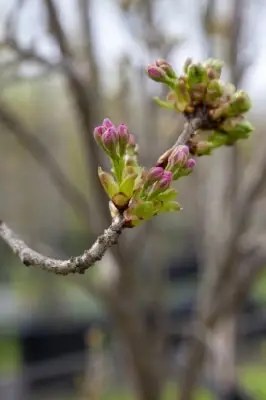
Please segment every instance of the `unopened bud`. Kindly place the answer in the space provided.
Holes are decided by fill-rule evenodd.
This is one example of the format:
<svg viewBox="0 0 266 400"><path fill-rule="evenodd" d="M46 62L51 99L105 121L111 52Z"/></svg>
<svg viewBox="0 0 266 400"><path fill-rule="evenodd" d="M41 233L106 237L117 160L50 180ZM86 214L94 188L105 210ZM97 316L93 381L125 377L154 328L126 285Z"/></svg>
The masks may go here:
<svg viewBox="0 0 266 400"><path fill-rule="evenodd" d="M103 121L102 126L106 129L110 128L114 128L115 126L113 122L108 118L105 118Z"/></svg>
<svg viewBox="0 0 266 400"><path fill-rule="evenodd" d="M143 188L146 189L150 186L155 182L159 181L163 176L165 171L164 170L162 167L152 167L147 173L145 177L145 180Z"/></svg>
<svg viewBox="0 0 266 400"><path fill-rule="evenodd" d="M150 199L154 198L160 193L164 191L169 188L173 178L173 176L172 172L168 171L164 171L163 175L162 176L159 180L154 183L148 195L148 199Z"/></svg>
<svg viewBox="0 0 266 400"><path fill-rule="evenodd" d="M249 137L249 133L253 131L254 129L251 123L248 121L243 117L236 117L234 118L227 118L223 123L219 125L219 129L223 130L224 131L236 139L242 139L247 138Z"/></svg>
<svg viewBox="0 0 266 400"><path fill-rule="evenodd" d="M241 90L234 93L231 100L229 107L228 114L228 116L236 116L246 112L251 108L251 101L248 95L245 91Z"/></svg>
<svg viewBox="0 0 266 400"><path fill-rule="evenodd" d="M162 59L158 59L155 63L157 67L159 67L171 78L176 78L177 76L172 66L166 60Z"/></svg>
<svg viewBox="0 0 266 400"><path fill-rule="evenodd" d="M101 125L96 127L95 128L93 133L94 135L95 141L100 145L102 145L102 136L105 131L105 128Z"/></svg>
<svg viewBox="0 0 266 400"><path fill-rule="evenodd" d="M116 158L117 156L117 152L118 138L117 133L115 128L111 127L107 129L102 136L102 141L106 149L111 157Z"/></svg>
<svg viewBox="0 0 266 400"><path fill-rule="evenodd" d="M193 87L195 84L202 83L207 83L207 72L205 68L199 63L197 64L191 64L188 68L187 74L188 76L188 83L189 87Z"/></svg>
<svg viewBox="0 0 266 400"><path fill-rule="evenodd" d="M205 98L206 103L212 104L211 103L213 102L217 99L221 97L223 93L223 88L222 84L218 80L214 79L213 80L209 82L206 93Z"/></svg>
<svg viewBox="0 0 266 400"><path fill-rule="evenodd" d="M129 134L127 126L124 124L120 124L117 128L117 135L119 143L119 150L120 156L123 156L126 150L126 148L129 142Z"/></svg>
<svg viewBox="0 0 266 400"><path fill-rule="evenodd" d="M209 59L202 65L206 68L209 79L219 79L221 75L222 71L222 69L224 65L223 61L222 61L218 59Z"/></svg>
<svg viewBox="0 0 266 400"><path fill-rule="evenodd" d="M189 159L188 159L185 165L185 168L191 170L195 167L196 163L195 159L191 158Z"/></svg>
<svg viewBox="0 0 266 400"><path fill-rule="evenodd" d="M189 153L189 149L188 146L184 145L180 145L176 147L175 147L172 152L168 160L168 163L167 168L172 171L176 169L177 168L184 167L187 161Z"/></svg>
<svg viewBox="0 0 266 400"><path fill-rule="evenodd" d="M153 80L157 82L164 82L166 77L166 72L161 68L153 64L150 65L149 64L146 70L147 75Z"/></svg>
<svg viewBox="0 0 266 400"><path fill-rule="evenodd" d="M157 187L163 190L167 189L170 185L172 180L172 173L169 171L164 171L163 175L157 183Z"/></svg>

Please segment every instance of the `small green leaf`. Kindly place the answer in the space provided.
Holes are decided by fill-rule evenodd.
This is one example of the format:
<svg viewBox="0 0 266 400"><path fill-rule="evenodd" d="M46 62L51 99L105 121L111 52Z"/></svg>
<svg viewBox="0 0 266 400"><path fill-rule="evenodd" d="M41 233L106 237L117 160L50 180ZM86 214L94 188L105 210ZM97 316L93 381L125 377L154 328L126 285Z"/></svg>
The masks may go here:
<svg viewBox="0 0 266 400"><path fill-rule="evenodd" d="M169 189L162 193L158 194L157 199L163 202L172 201L170 200L175 200L177 196L177 191L175 189L171 188L169 188Z"/></svg>
<svg viewBox="0 0 266 400"><path fill-rule="evenodd" d="M174 109L174 105L162 100L158 97L153 97L153 100L160 106L164 108L171 109L171 110Z"/></svg>
<svg viewBox="0 0 266 400"><path fill-rule="evenodd" d="M162 205L158 212L159 213L169 212L176 211L180 211L182 209L179 203L174 201L170 201L172 202L167 202Z"/></svg>
<svg viewBox="0 0 266 400"><path fill-rule="evenodd" d="M111 174L104 171L103 171L101 167L99 167L98 170L98 175L102 185L104 189L110 198L112 198L118 191L119 193L119 187L113 176Z"/></svg>
<svg viewBox="0 0 266 400"><path fill-rule="evenodd" d="M132 173L125 177L125 178L122 182L119 188L119 191L125 193L128 197L132 197L135 183L135 181L138 175L137 173Z"/></svg>
<svg viewBox="0 0 266 400"><path fill-rule="evenodd" d="M150 219L154 214L153 203L148 201L147 201L140 203L136 206L135 211L135 215L140 218L142 218L146 220Z"/></svg>

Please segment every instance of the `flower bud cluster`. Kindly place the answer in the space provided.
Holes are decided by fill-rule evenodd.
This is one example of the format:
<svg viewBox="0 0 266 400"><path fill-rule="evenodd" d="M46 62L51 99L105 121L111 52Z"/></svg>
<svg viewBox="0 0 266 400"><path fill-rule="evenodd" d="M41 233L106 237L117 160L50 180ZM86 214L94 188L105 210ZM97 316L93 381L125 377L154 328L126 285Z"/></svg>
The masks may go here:
<svg viewBox="0 0 266 400"><path fill-rule="evenodd" d="M129 132L128 128L125 124L121 124L116 127L110 120L106 118L101 125L97 126L94 130L94 137L97 143L103 148L110 158L116 160L124 156L128 147L135 147L134 138Z"/></svg>
<svg viewBox="0 0 266 400"><path fill-rule="evenodd" d="M191 154L199 155L210 154L213 149L225 145L233 145L238 139L246 139L253 130L251 123L243 115L251 109L251 102L247 93L242 90L238 90L231 84L226 84L221 80L221 76L223 64L220 60L210 59L203 63L193 63L190 58L185 62L183 70L185 72L179 76L175 73L173 67L165 61L161 64L161 59L147 67L146 72L151 79L164 84L168 86L169 90L166 101L156 98L155 99L160 106L173 109L184 114L187 119L200 118L202 121L202 127L192 139L188 143ZM207 139L202 141L202 136L206 137L206 132L208 133Z"/></svg>
<svg viewBox="0 0 266 400"><path fill-rule="evenodd" d="M125 218L125 226L132 227L136 226L145 220L147 220L160 213L172 211L180 209L180 205L176 202L177 193L175 189L171 187L172 182L191 173L196 162L189 156L189 148L186 146L178 146L169 150L160 159L164 158L164 166L158 164L150 169L146 170L139 166L137 158L137 148L134 137L125 125L121 124L116 127L109 119L105 119L101 125L95 128L94 135L96 142L102 147L109 157L112 165L112 168L110 172L103 171L99 166L98 171L98 176L103 187L110 199L109 206L112 218L122 213Z"/></svg>
<svg viewBox="0 0 266 400"><path fill-rule="evenodd" d="M160 156L155 166L146 171L138 162L138 148L132 135L126 125L122 124L116 126L109 119L105 119L101 125L96 127L94 131L94 138L106 153L111 161L112 167L110 172L106 172L99 168L98 173L102 185L110 199L109 205L111 216L123 215L126 227L133 227L161 213L180 210L180 205L176 202L177 192L172 186L172 182L190 174L194 169L196 161L191 157L211 154L212 150L223 145L233 145L237 140L247 138L253 129L252 125L246 119L244 115L251 108L251 103L247 93L221 81L223 63L218 60L210 59L203 63L194 63L189 59L185 62L182 75L178 76L172 66L166 60L160 59L148 66L146 72L152 80L165 84L170 89L166 100L155 99L159 105L175 110L184 114L188 122L196 120L201 122L197 125L197 129L183 145L175 145Z"/></svg>

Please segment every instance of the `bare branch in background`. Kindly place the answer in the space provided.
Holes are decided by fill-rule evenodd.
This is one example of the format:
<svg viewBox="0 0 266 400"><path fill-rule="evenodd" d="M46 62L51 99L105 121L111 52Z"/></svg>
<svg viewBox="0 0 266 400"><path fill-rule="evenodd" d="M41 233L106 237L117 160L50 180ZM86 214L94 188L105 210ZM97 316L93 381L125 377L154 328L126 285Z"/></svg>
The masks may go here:
<svg viewBox="0 0 266 400"><path fill-rule="evenodd" d="M189 340L189 347L186 352L181 374L179 381L180 385L180 396L179 400L188 400L193 398L194 388L206 357L210 350L208 340L211 334L217 323L233 313L235 313L240 310L246 300L251 287L257 275L265 267L266 258L265 249L258 254L256 247L256 251L251 253L247 260L238 266L238 274L232 281L228 282L228 286L223 284L224 291L219 298L215 300L209 313L202 319L201 314L199 317L199 322L194 323L188 337L192 337L192 341Z"/></svg>
<svg viewBox="0 0 266 400"><path fill-rule="evenodd" d="M1 222L0 227L0 237L11 249L27 267L33 267L43 269L49 272L53 272L60 275L66 275L70 273L83 273L103 257L108 248L116 244L119 237L122 231L124 223L123 217L117 217L112 223L96 241L89 250L87 250L81 255L76 257L72 257L68 260L64 260L54 259L44 256L30 248L20 239L12 231L5 223Z"/></svg>
<svg viewBox="0 0 266 400"><path fill-rule="evenodd" d="M1 42L0 44L0 48L3 49L5 48L13 51L17 57L18 61L24 61L26 60L35 62L49 69L54 69L59 67L61 65L58 63L54 63L50 61L46 58L40 55L34 47L26 48L22 47L19 43L15 38L7 38L6 40Z"/></svg>
<svg viewBox="0 0 266 400"><path fill-rule="evenodd" d="M81 131L87 155L86 160L88 164L88 173L90 181L94 189L94 198L97 204L97 208L102 210L99 214L99 223L100 229L104 229L106 222L110 219L108 210L106 197L99 182L97 171L95 167L100 164L100 159L99 150L95 142L92 134L95 124L102 119L97 96L98 92L94 85L95 92L91 92L90 85L86 85L85 81L80 76L77 70L74 66L73 57L67 38L61 24L56 6L52 0L43 0L46 8L49 26L49 30L58 46L63 60L64 71L66 76L69 89L75 103L77 112L81 122ZM96 213L96 204L94 204L95 208ZM93 76L90 80L93 81Z"/></svg>
<svg viewBox="0 0 266 400"><path fill-rule="evenodd" d="M202 369L208 347L208 339L213 335L221 333L224 324L225 332L227 322L233 321L235 312L242 306L248 295L252 283L265 262L265 257L256 246L252 252L252 257L247 255L245 249L240 249L241 239L249 229L256 201L260 196L264 188L263 183L265 171L264 158L260 155L248 168L241 183L240 151L237 145L226 154L215 154L216 162L213 162L207 184L210 189L207 193L207 198L201 202L201 208L206 209L198 229L200 243L202 236L206 235L206 244L199 249L201 253L203 249L203 266L205 270L202 278L198 316L200 323L198 329L204 332L200 340L196 337L187 355L184 374L181 380L181 400L188 400L192 398L196 381ZM228 60L234 82L238 86L244 75L248 64L241 59L242 45L244 3L236 0L233 5L232 32L228 46L228 54L221 54L221 58ZM220 22L215 19L216 1L210 0L207 6L207 11L204 22L206 26L214 25L214 18L217 24ZM229 166L227 173L220 174L221 164ZM203 193L202 188L198 197L202 199ZM231 366L227 364L227 369L231 372ZM210 370L214 371L215 366L213 364ZM201 185L202 177L197 185ZM224 240L220 240L224 234ZM216 328L219 324L218 333Z"/></svg>
<svg viewBox="0 0 266 400"><path fill-rule="evenodd" d="M0 106L0 123L4 126L15 136L18 141L34 158L47 172L51 180L62 196L63 198L70 206L79 218L89 221L89 205L85 197L78 189L75 185L73 185L66 175L62 171L54 158L47 148L36 135L32 134L24 124L22 120L5 104L1 101Z"/></svg>

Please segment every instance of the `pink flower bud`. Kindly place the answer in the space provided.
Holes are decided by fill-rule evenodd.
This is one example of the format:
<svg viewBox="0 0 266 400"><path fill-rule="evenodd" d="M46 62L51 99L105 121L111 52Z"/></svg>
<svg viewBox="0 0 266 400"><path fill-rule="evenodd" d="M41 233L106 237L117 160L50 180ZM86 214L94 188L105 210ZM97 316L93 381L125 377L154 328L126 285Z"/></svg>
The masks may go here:
<svg viewBox="0 0 266 400"><path fill-rule="evenodd" d="M177 77L175 72L172 66L166 60L162 59L159 59L155 61L156 66L158 67L165 72L168 76L172 78L176 78Z"/></svg>
<svg viewBox="0 0 266 400"><path fill-rule="evenodd" d="M124 124L120 124L119 126L118 124L117 131L118 137L125 138L128 140L129 136L129 134L127 126Z"/></svg>
<svg viewBox="0 0 266 400"><path fill-rule="evenodd" d="M106 149L109 153L111 156L115 157L117 154L117 150L118 138L116 130L114 127L111 127L105 131L102 136L102 141Z"/></svg>
<svg viewBox="0 0 266 400"><path fill-rule="evenodd" d="M129 143L131 146L135 146L136 142L135 143L135 138L133 134L129 134Z"/></svg>
<svg viewBox="0 0 266 400"><path fill-rule="evenodd" d="M158 182L158 186L159 188L164 190L168 188L170 186L172 179L172 172L168 171L164 171L163 175L159 181Z"/></svg>
<svg viewBox="0 0 266 400"><path fill-rule="evenodd" d="M156 181L160 180L163 176L165 171L164 170L162 167L154 167L150 169L147 174L146 179L150 183L154 183Z"/></svg>
<svg viewBox="0 0 266 400"><path fill-rule="evenodd" d="M102 145L102 136L105 130L105 128L101 125L96 127L95 126L94 132L94 136L95 140L98 144Z"/></svg>
<svg viewBox="0 0 266 400"><path fill-rule="evenodd" d="M105 118L103 121L102 126L106 129L110 128L114 128L115 126L112 121L108 118Z"/></svg>
<svg viewBox="0 0 266 400"><path fill-rule="evenodd" d="M157 82L164 82L166 75L165 71L161 68L153 64L150 65L149 64L146 70L148 76L153 80Z"/></svg>
<svg viewBox="0 0 266 400"><path fill-rule="evenodd" d="M153 167L148 171L147 171L145 175L143 189L144 191L148 188L152 186L154 183L158 183L163 177L165 172L163 168L161 167Z"/></svg>
<svg viewBox="0 0 266 400"><path fill-rule="evenodd" d="M168 161L168 167L172 169L176 167L183 167L187 161L189 153L189 149L188 146L184 145L180 145L176 147L171 154Z"/></svg>
<svg viewBox="0 0 266 400"><path fill-rule="evenodd" d="M176 147L178 148L178 149L187 155L189 155L189 147L186 145L180 145Z"/></svg>
<svg viewBox="0 0 266 400"><path fill-rule="evenodd" d="M195 167L196 163L195 159L191 158L189 159L188 159L185 165L185 168L189 169L193 169Z"/></svg>
<svg viewBox="0 0 266 400"><path fill-rule="evenodd" d="M124 124L120 124L117 128L117 133L119 144L119 150L120 156L123 156L125 152L127 146L129 142L129 134L127 126Z"/></svg>
<svg viewBox="0 0 266 400"><path fill-rule="evenodd" d="M148 194L148 199L156 198L156 197L158 194L163 192L168 189L172 181L173 176L172 172L168 171L164 171L163 174L159 180L155 182L151 188L151 189ZM159 168L161 167L157 167L155 168Z"/></svg>

